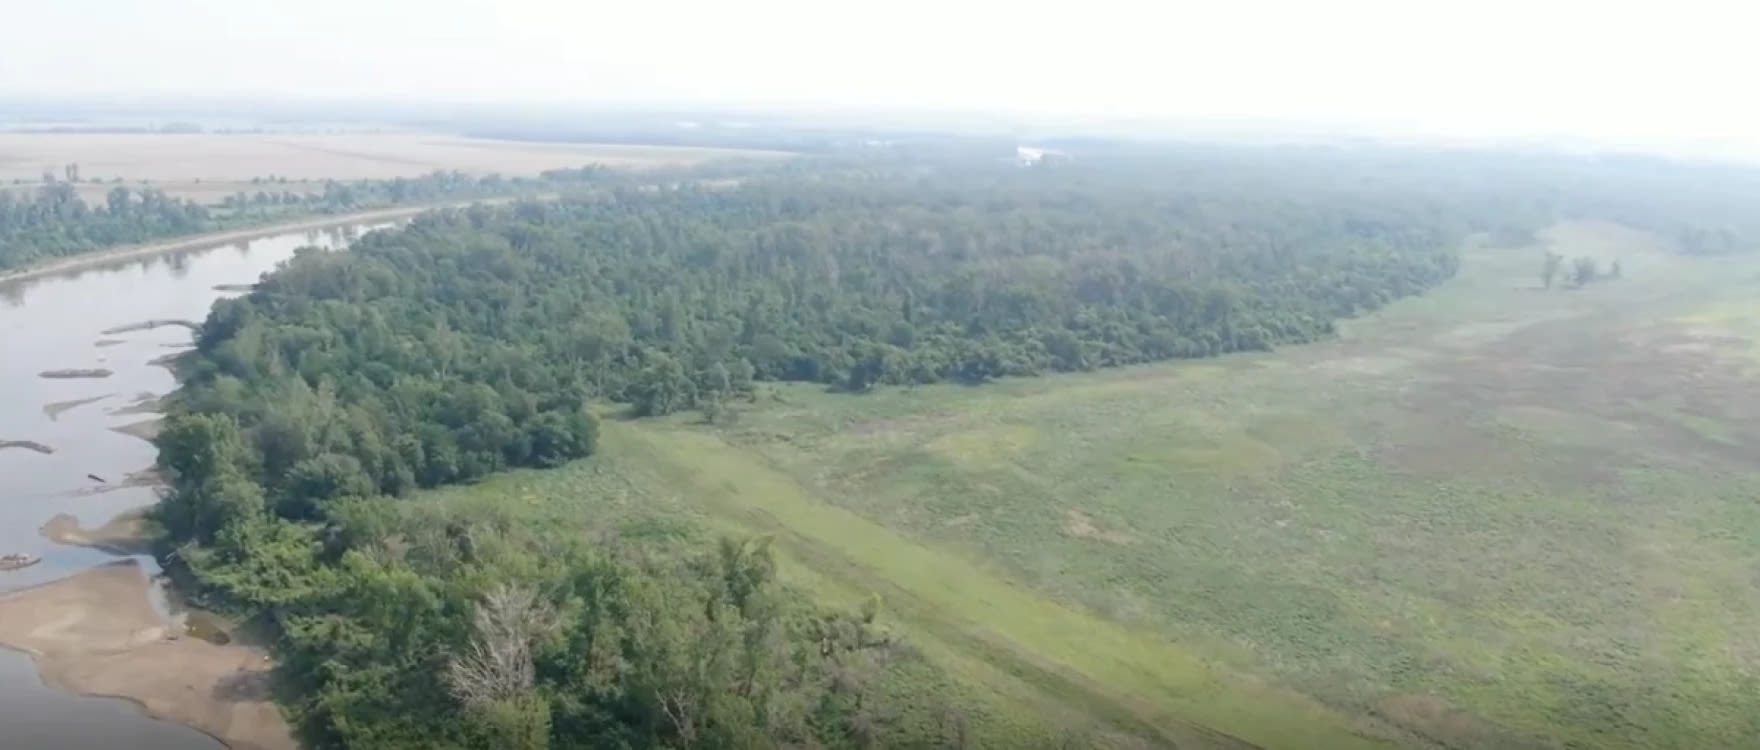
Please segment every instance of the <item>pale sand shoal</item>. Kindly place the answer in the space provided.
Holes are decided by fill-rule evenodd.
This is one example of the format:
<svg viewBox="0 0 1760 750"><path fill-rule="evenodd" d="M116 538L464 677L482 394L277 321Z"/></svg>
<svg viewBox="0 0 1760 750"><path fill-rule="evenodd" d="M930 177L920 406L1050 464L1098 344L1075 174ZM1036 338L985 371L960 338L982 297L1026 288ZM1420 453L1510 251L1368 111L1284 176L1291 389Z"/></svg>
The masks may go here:
<svg viewBox="0 0 1760 750"><path fill-rule="evenodd" d="M269 664L261 648L234 644L221 646L188 636L171 639L177 627L157 612L149 600L149 581L136 563L125 561L95 568L77 575L0 599L0 645L31 654L47 686L80 694L128 699L156 718L185 724L216 737L234 750L296 750L288 725L269 697Z"/></svg>

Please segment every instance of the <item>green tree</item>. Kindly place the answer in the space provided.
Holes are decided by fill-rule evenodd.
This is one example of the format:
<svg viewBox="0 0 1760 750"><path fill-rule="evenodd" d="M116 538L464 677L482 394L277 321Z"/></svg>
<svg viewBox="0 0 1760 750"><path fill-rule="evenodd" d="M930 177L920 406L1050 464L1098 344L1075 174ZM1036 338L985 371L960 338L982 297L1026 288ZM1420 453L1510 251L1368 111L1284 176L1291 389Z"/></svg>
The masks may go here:
<svg viewBox="0 0 1760 750"><path fill-rule="evenodd" d="M632 384L630 399L635 406L638 414L645 416L657 416L688 408L696 401L695 386L676 359L662 352L653 351L647 355L648 363Z"/></svg>

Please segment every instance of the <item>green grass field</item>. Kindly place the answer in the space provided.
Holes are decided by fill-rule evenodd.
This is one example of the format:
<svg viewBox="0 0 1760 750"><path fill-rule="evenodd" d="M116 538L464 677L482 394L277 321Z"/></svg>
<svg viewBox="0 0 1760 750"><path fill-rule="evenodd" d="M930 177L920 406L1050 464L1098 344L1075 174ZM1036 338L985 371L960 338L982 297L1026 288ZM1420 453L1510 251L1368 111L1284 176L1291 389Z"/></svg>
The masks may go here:
<svg viewBox="0 0 1760 750"><path fill-rule="evenodd" d="M955 677L984 746L1053 746L1073 736L1105 746L1320 748L1710 748L1751 746L1760 721L1760 402L1749 376L1760 371L1760 261L1676 258L1654 248L1646 236L1602 224L1559 226L1543 240L1562 253L1621 260L1625 277L1577 290L1539 290L1540 248L1470 250L1459 278L1434 293L1343 325L1340 339L1279 352L1055 377L838 395L807 386L772 387L728 423L710 426L689 419L606 421L602 455L556 471L519 473L430 495L432 508L535 519L587 533L664 534L683 528L773 535L790 581L830 602L853 602L878 591L897 630Z"/></svg>

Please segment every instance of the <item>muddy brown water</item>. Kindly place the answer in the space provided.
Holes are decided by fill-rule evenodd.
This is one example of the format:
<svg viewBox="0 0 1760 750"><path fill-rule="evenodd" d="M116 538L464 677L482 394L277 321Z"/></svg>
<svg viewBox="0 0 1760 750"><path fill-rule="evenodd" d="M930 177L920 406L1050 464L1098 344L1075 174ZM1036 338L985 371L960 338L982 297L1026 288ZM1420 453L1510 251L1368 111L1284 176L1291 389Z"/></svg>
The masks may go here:
<svg viewBox="0 0 1760 750"><path fill-rule="evenodd" d="M193 332L182 326L163 326L107 336L101 332L152 320L202 320L215 300L235 295L215 288L252 283L304 246L335 248L382 224L287 234L0 284L0 440L35 441L55 448L51 455L29 450L0 450L0 554L19 552L40 556L40 564L0 574L0 594L54 581L118 558L108 552L53 543L38 532L56 514L72 514L87 528L99 526L120 513L156 502L155 489L129 486L96 493L92 474L114 482L152 465L155 452L149 443L115 430L142 419L125 399L112 398L76 406L50 417L44 407L112 394L165 394L177 385L168 369L151 363L173 346L187 346ZM222 748L216 740L190 728L149 718L127 701L71 695L44 687L28 655L0 649L0 744L9 750L112 748L172 750ZM114 373L105 379L56 379L39 377L47 370L102 368ZM174 618L188 615L174 610L161 590L158 603ZM147 571L159 570L151 557L140 558ZM122 343L94 346L105 339L120 339Z"/></svg>

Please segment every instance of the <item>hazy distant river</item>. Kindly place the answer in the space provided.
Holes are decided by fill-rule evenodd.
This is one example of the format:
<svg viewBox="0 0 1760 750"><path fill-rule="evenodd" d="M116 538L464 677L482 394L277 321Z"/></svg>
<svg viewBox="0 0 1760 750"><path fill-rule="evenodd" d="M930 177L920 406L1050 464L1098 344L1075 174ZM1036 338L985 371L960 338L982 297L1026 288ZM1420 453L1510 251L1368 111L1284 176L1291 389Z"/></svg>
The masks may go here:
<svg viewBox="0 0 1760 750"><path fill-rule="evenodd" d="M55 448L50 456L26 449L0 449L0 554L22 552L41 556L42 562L27 569L0 573L0 593L59 579L116 558L108 553L52 543L38 532L46 521L63 512L78 517L84 527L100 526L118 513L155 502L154 490L142 487L105 490L155 461L151 444L113 430L154 415L115 413L149 395L167 394L176 386L170 372L150 361L187 348L192 331L179 325L108 335L102 331L155 319L203 320L214 301L236 293L215 290L216 285L249 284L304 246L335 247L373 226L354 227L283 235L21 281L0 282L0 440L30 440ZM80 697L44 689L27 655L0 649L0 745L9 750L77 748L124 748L150 750L221 747L218 742L192 729L148 718L125 701ZM51 369L101 369L115 373L103 379L44 379L38 374ZM103 399L50 415L46 406L97 397ZM158 570L150 558L141 558L149 570Z"/></svg>

